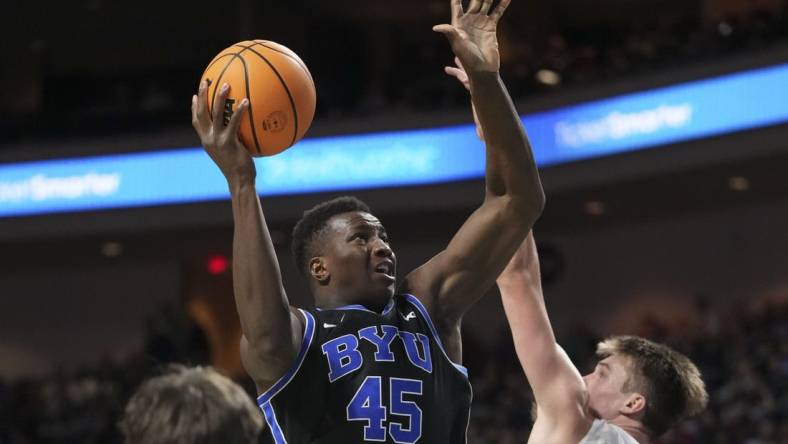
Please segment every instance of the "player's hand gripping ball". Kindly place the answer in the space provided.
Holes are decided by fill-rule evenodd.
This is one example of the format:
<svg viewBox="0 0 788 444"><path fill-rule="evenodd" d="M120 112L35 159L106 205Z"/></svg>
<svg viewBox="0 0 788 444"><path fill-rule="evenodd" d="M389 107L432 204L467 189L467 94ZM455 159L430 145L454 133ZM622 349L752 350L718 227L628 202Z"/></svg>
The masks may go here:
<svg viewBox="0 0 788 444"><path fill-rule="evenodd" d="M290 147L303 137L313 120L316 103L316 90L311 74L304 63L295 53L284 46L270 41L255 40L239 42L223 50L210 62L200 79L207 82L208 114L212 116L214 101L219 95L221 85L227 83L231 86L223 115L225 125L245 97L249 99L249 107L240 124L239 133L240 139L252 156L267 156L276 154Z"/></svg>

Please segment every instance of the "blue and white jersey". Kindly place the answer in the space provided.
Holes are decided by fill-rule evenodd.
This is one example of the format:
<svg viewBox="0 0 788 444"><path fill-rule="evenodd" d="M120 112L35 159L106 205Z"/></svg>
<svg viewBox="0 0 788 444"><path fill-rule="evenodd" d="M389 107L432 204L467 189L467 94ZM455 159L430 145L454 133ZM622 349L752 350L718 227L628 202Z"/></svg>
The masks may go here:
<svg viewBox="0 0 788 444"><path fill-rule="evenodd" d="M465 368L450 361L427 311L415 296L396 294L381 313L373 312L358 304L330 310L302 310L306 323L303 340L299 354L288 372L267 391L258 397L258 403L265 415L267 426L264 443L316 444L392 443L405 444L465 444L472 393Z"/></svg>

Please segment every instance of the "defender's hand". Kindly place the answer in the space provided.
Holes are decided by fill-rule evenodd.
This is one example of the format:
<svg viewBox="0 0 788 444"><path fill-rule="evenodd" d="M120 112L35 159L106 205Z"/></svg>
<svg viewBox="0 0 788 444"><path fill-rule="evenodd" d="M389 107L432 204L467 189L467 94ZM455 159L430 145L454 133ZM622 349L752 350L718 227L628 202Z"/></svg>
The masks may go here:
<svg viewBox="0 0 788 444"><path fill-rule="evenodd" d="M214 102L213 113L209 116L207 96L208 85L204 81L200 84L198 95L193 96L192 103L192 123L207 153L220 169L229 183L238 181L251 180L253 184L256 173L254 164L251 156L238 137L238 131L242 117L248 109L248 100L244 98L225 127L223 116L225 108L225 101L230 89L229 84L224 84Z"/></svg>
<svg viewBox="0 0 788 444"><path fill-rule="evenodd" d="M455 78L464 86L466 90L470 91L470 82L468 76L463 67L461 62L458 57L455 57L454 60L456 66L446 66L444 69L445 73Z"/></svg>
<svg viewBox="0 0 788 444"><path fill-rule="evenodd" d="M459 58L455 57L454 61L456 66L447 66L443 69L447 74L455 78L464 86L466 90L470 91L470 82L467 74L465 71ZM475 107L472 103L472 110L478 138L484 141L484 134L476 112Z"/></svg>
<svg viewBox="0 0 788 444"><path fill-rule="evenodd" d="M467 11L463 11L461 0L451 0L452 19L450 24L435 25L432 30L444 34L448 39L453 51L467 71L470 76L484 72L492 72L497 73L500 67L500 59L496 34L498 22L511 0L500 0L499 4L491 10L493 0L471 0Z"/></svg>

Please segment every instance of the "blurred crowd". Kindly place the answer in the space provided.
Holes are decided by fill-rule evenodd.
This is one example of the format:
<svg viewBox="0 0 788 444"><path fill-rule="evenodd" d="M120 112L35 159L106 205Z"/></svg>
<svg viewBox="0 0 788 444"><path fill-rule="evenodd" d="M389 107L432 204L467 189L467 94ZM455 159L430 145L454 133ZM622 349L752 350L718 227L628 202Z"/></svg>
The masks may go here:
<svg viewBox="0 0 788 444"><path fill-rule="evenodd" d="M504 23L501 30L502 74L515 100L569 87L586 86L741 53L766 49L788 40L788 16L783 12L756 9L707 24L696 16L677 18L656 16L649 22L603 24L542 32L528 31ZM330 24L317 22L306 27L307 36L302 45L294 47L313 71L318 93L317 119L327 121L352 117L450 109L467 106L467 93L443 73L443 66L452 63L451 53L444 39L431 31L427 24L376 23L374 27L353 22ZM193 65L161 70L114 71L110 73L41 74L40 85L30 88L40 94L40 100L22 100L17 105L28 102L38 104L4 117L0 125L11 136L7 141L33 134L54 136L91 135L143 128L147 130L187 124L189 103L204 65L195 61ZM46 51L42 51L40 64L46 67Z"/></svg>
<svg viewBox="0 0 788 444"><path fill-rule="evenodd" d="M566 88L591 86L624 78L706 61L730 55L763 50L788 40L788 15L763 9L754 9L749 12L705 25L700 23L697 17L661 17L656 11L652 22L643 22L599 24L544 33L529 31L504 23L499 33L502 63L501 74L512 96L517 100ZM318 90L323 101L320 111L323 117L343 117L376 113L438 110L467 106L468 95L453 82L447 82L440 63L451 64L451 54L445 42L426 29L387 30L397 37L383 40L390 45L385 58L379 57L364 70L354 73L342 70L335 79L328 68L336 59L324 60L320 57L335 56L331 51L322 51L310 63L320 68L321 77L328 74L327 82L318 81ZM371 56L360 51L346 53L338 63L350 67ZM352 50L357 37L350 33L344 43Z"/></svg>
<svg viewBox="0 0 788 444"><path fill-rule="evenodd" d="M684 422L660 439L659 444L788 444L788 302L764 304L755 308L736 307L724 312L701 303L697 308L703 323L696 330L672 329L654 320L644 320L638 334L667 343L690 356L702 371L710 396L709 408L700 417ZM54 443L114 443L120 440L116 425L126 400L143 379L155 373L157 367L168 362L207 363L207 346L197 327L185 317L172 310L163 310L147 324L146 351L121 363L106 362L98 366L71 374L57 374L43 379L0 383L0 444ZM465 334L465 353L474 388L474 398L468 441L475 444L502 444L523 443L530 430L532 395L514 354L510 336L504 330L494 348L480 346L471 335ZM560 342L582 370L592 367L595 345L600 336L584 327L579 327ZM253 389L245 378L239 381L252 394Z"/></svg>
<svg viewBox="0 0 788 444"><path fill-rule="evenodd" d="M62 444L121 443L121 438L117 426L126 402L143 380L156 374L170 363L185 363L191 365L209 364L209 349L202 329L182 310L171 305L164 305L147 319L144 328L144 349L119 361L106 356L98 364L73 372L59 371L47 378L23 380L5 383L0 379L0 444ZM239 381L246 385L250 393L254 392L246 381Z"/></svg>

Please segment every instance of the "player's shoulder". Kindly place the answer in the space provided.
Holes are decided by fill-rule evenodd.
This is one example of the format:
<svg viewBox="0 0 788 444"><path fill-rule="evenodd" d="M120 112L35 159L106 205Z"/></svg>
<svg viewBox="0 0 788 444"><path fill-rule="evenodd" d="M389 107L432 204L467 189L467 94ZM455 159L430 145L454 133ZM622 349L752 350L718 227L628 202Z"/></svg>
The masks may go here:
<svg viewBox="0 0 788 444"><path fill-rule="evenodd" d="M414 305L424 305L420 298L410 292L401 292L393 295L395 306Z"/></svg>
<svg viewBox="0 0 788 444"><path fill-rule="evenodd" d="M401 295L409 295L414 297L419 300L422 305L424 305L429 313L433 313L434 307L440 286L440 280L435 279L431 270L435 267L434 263L438 257L432 259L426 264L408 273L398 286L397 293Z"/></svg>
<svg viewBox="0 0 788 444"><path fill-rule="evenodd" d="M419 297L411 293L399 293L394 296L394 307L405 316L417 317L431 323L434 320L427 304Z"/></svg>
<svg viewBox="0 0 788 444"><path fill-rule="evenodd" d="M314 317L311 312L307 309L300 308L292 306L289 306L289 311L291 315L291 319L295 319L300 324L298 325L302 330L306 325L310 316Z"/></svg>

